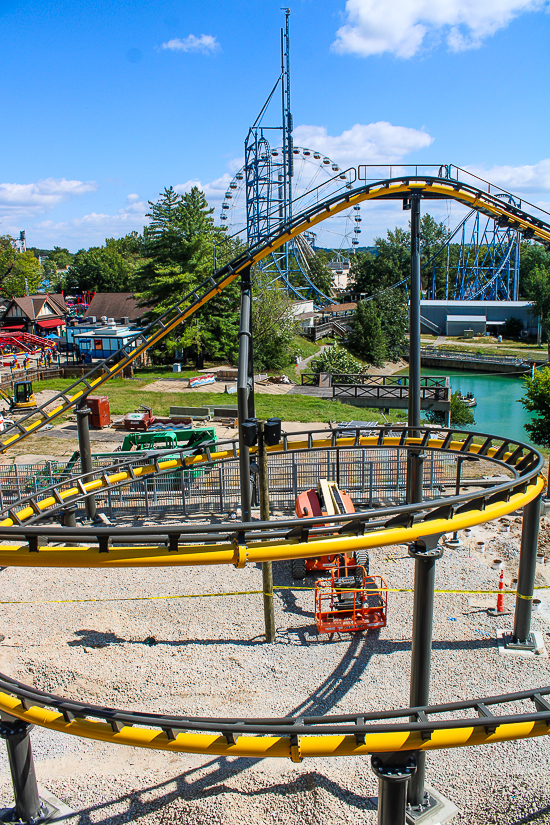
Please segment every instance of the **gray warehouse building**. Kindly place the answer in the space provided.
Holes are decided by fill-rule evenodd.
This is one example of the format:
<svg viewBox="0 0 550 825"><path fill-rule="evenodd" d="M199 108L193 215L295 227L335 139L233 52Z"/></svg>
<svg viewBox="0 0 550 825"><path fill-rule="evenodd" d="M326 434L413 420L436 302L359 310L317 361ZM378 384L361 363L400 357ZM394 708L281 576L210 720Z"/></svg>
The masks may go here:
<svg viewBox="0 0 550 825"><path fill-rule="evenodd" d="M463 335L465 330L474 330L474 334L484 334L488 332L497 335L503 332L506 321L513 317L520 320L523 325L523 329L528 335L538 337L539 324L536 315L531 313L532 302L524 301L511 302L507 301L469 301L447 300L421 300L421 318L422 332L426 334L433 334L459 336Z"/></svg>

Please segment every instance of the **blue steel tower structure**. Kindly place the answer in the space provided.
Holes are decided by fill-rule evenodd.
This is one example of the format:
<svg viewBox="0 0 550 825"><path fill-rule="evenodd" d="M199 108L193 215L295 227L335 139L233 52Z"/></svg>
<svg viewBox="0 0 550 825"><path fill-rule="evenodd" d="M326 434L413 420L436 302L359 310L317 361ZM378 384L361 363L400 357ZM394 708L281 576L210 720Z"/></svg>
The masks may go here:
<svg viewBox="0 0 550 825"><path fill-rule="evenodd" d="M496 220L471 210L456 227L447 239L428 262L426 268L432 271L431 286L431 297L459 300L517 301L519 296L519 270L521 234L505 217ZM437 294L436 283L436 270L439 266L445 266L445 295ZM516 206L521 205L509 195L505 193L496 196ZM451 256L452 246L457 251Z"/></svg>
<svg viewBox="0 0 550 825"><path fill-rule="evenodd" d="M246 192L247 240L250 246L261 243L271 233L287 225L292 217L293 139L293 122L290 103L290 33L289 22L290 10L285 7L285 27L281 31L281 72L277 81L249 132L245 141L245 164L244 169ZM262 268L281 288L285 288L298 299L313 299L316 305L326 306L333 300L321 292L310 279L307 257L313 253L306 240L300 239L289 242L273 253L261 263ZM281 125L267 126L262 123L267 109L279 87L281 94ZM272 132L282 135L282 152L273 150L269 137Z"/></svg>

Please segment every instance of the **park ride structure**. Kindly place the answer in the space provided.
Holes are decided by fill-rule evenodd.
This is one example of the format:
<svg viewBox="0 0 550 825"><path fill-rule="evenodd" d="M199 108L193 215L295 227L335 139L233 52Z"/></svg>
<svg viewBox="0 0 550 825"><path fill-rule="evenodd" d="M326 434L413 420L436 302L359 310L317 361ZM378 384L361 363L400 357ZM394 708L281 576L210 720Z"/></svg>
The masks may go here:
<svg viewBox="0 0 550 825"><path fill-rule="evenodd" d="M37 817L38 801L27 726L33 724L104 741L194 753L289 757L297 762L309 755L373 755L372 766L380 782L380 823L404 822L408 782L410 816L424 807L425 752L430 749L473 745L548 734L550 722L550 687L431 708L428 702L435 563L442 553L438 541L442 534L487 522L523 507L523 530L512 643L528 649L541 499L544 487L541 455L531 447L503 437L423 427L420 423L420 261L418 239L421 199L452 198L487 214L504 218L543 243L550 243L550 226L545 218L533 215L455 177L418 173L400 178L377 181L337 195L291 218L285 228L237 257L157 319L117 353L115 362L99 364L68 388L0 434L0 449L7 450L75 406L84 473L71 479L69 488L57 486L22 500L1 515L0 532L6 544L0 548L0 564L28 567L110 567L232 564L239 568L253 562L312 557L407 542L415 562L415 579L410 706L402 710L305 719L196 719L131 713L74 702L24 686L6 676L0 677L0 711L9 717L3 728L11 760L17 815L25 822ZM403 449L407 457L407 503L332 516L329 537L325 518L252 522L250 494L250 455L261 448L247 445L243 423L254 419L250 323L251 267L287 242L328 217L361 202L400 198L411 210L411 340L409 426L379 429L375 436L306 435L295 443L287 437L267 450L268 455L291 449L304 456L314 447L334 445L343 448ZM240 275L242 295L238 385L239 441L195 456L152 455L149 465L129 464L93 472L90 459L85 398L186 319ZM171 472L176 468L225 459L239 461L241 480L242 520L238 525L182 525L158 528L50 526L42 520L74 502L83 501L90 520L95 514L95 493L134 481L138 475ZM457 474L463 458L488 461L506 469L511 477L482 489L423 501L422 469L426 452L440 451L457 457ZM493 715L490 705L524 700L526 712ZM438 714L455 711L463 718L437 719ZM44 536L61 543L54 547L42 543Z"/></svg>
<svg viewBox="0 0 550 825"><path fill-rule="evenodd" d="M517 301L519 297L519 268L521 240L530 240L534 237L529 230L523 231L505 216L494 216L471 208L464 216L437 249L422 266L426 287L424 297L434 300L438 299L468 301ZM477 186L482 185L498 199L521 210L522 200L508 191L489 183L472 172L452 165L444 165L439 169L438 176L450 178L458 177ZM410 166L366 165L358 168L360 180L376 180L386 174L391 179L394 174L402 175ZM407 292L408 277L389 288L404 287ZM452 246L457 247L451 255ZM431 323L423 319L428 327ZM414 166L415 171L422 167Z"/></svg>
<svg viewBox="0 0 550 825"><path fill-rule="evenodd" d="M285 9L285 28L281 30L281 70L278 78L245 140L245 164L237 172L230 183L221 207L220 219L231 237L246 238L247 247L258 245L288 224L294 211L302 212L312 204L321 202L341 191L350 190L353 186L355 170L345 170L321 152L295 145L293 139L293 119L291 110L289 9ZM313 300L316 306L325 307L334 301L315 284L310 265L314 256L315 232L305 232L274 250L259 265L273 288L285 289L295 300ZM357 204L345 212L333 233L337 256L346 255L359 244L361 206ZM280 91L281 119L277 126L267 126L263 121L278 90Z"/></svg>
<svg viewBox="0 0 550 825"><path fill-rule="evenodd" d="M518 301L519 291L520 233L504 219L494 219L483 216L471 209L450 234L447 240L424 266L431 275L430 295L432 299L443 297L447 300L463 300ZM437 296L436 272L438 267L443 266L445 271L445 296ZM458 243L456 262L451 262L450 254L452 242ZM503 192L498 197L521 205L520 201Z"/></svg>

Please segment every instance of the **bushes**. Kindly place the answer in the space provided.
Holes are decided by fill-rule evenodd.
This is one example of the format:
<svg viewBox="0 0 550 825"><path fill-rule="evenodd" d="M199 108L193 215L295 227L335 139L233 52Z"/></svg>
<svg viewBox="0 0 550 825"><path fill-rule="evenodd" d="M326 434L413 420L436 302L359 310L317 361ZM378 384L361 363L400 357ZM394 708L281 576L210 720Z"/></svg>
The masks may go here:
<svg viewBox="0 0 550 825"><path fill-rule="evenodd" d="M359 374L368 372L362 363L356 359L344 348L336 346L323 351L319 358L312 362L313 373L318 374L321 372L338 373Z"/></svg>

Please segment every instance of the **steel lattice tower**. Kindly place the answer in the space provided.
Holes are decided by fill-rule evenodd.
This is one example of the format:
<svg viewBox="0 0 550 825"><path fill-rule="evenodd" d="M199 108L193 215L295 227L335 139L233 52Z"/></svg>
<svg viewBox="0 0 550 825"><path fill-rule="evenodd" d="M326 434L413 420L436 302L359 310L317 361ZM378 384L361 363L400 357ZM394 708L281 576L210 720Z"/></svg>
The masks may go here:
<svg viewBox="0 0 550 825"><path fill-rule="evenodd" d="M290 33L289 22L290 10L285 8L285 27L281 31L281 74L253 125L249 130L245 143L245 168L247 231L247 240L250 247L265 240L269 234L286 226L292 217L293 137L293 122L290 103ZM270 255L261 265L264 271L300 300L311 298L319 305L327 305L332 299L320 292L309 277L307 259L309 255L306 242L299 243L291 241ZM279 86L281 94L281 126L266 126L261 123L265 113ZM270 132L282 133L282 153L273 153L268 137Z"/></svg>

